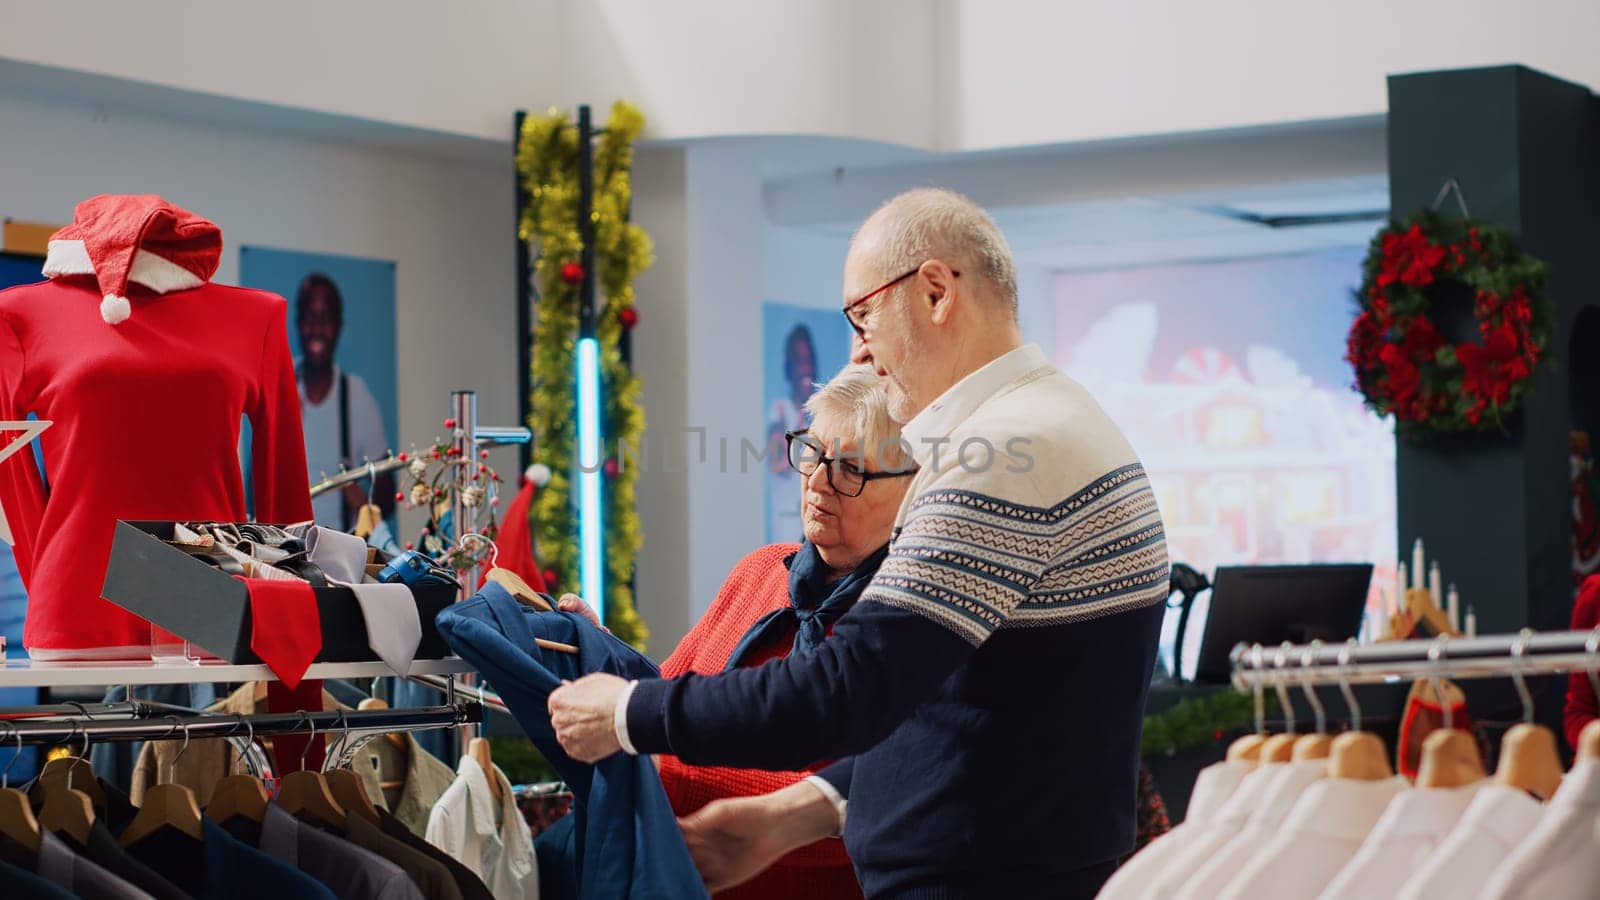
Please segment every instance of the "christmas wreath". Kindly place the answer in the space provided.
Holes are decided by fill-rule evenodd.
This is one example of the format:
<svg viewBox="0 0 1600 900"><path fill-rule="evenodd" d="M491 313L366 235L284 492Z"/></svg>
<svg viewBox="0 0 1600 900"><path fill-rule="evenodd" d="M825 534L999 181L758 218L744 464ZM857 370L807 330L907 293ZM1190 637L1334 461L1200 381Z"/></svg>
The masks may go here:
<svg viewBox="0 0 1600 900"><path fill-rule="evenodd" d="M1374 239L1363 265L1364 278L1356 297L1360 309L1348 334L1346 358L1355 370L1355 385L1368 407L1380 415L1394 414L1398 434L1414 439L1494 428L1506 433L1506 419L1526 400L1538 362L1548 357L1553 312L1543 292L1546 264L1519 250L1505 229L1468 219L1446 220L1427 210L1382 230ZM1450 305L1470 303L1478 338L1454 342L1434 317Z"/></svg>

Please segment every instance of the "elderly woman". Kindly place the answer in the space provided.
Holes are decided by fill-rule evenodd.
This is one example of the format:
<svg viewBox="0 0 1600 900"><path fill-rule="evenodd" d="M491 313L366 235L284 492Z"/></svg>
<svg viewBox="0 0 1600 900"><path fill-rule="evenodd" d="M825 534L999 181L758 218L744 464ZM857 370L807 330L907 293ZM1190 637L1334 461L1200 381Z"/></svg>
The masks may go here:
<svg viewBox="0 0 1600 900"><path fill-rule="evenodd" d="M664 677L753 666L810 647L823 640L872 579L886 553L892 525L913 471L876 375L870 367L851 364L804 403L812 426L786 434L789 463L805 478L801 504L805 542L764 545L745 556L730 572L710 608L660 668ZM840 840L832 837L790 853L759 877L717 895L721 898L836 898L861 896L851 864ZM686 765L673 756L657 757L661 778L675 812L683 817L720 798L765 794L788 786L826 765L820 762L808 771L778 772ZM578 597L566 594L560 608L593 615Z"/></svg>

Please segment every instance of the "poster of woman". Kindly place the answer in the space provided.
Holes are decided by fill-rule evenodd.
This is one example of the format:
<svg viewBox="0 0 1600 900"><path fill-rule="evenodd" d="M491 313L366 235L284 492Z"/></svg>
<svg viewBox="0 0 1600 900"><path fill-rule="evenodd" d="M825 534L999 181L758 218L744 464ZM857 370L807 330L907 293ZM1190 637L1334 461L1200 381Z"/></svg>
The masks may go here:
<svg viewBox="0 0 1600 900"><path fill-rule="evenodd" d="M784 433L808 426L804 404L817 385L824 382L848 362L851 332L845 318L836 310L768 302L763 305L763 402L767 455L766 484L767 542L800 541L802 534L800 514L802 479L787 463Z"/></svg>

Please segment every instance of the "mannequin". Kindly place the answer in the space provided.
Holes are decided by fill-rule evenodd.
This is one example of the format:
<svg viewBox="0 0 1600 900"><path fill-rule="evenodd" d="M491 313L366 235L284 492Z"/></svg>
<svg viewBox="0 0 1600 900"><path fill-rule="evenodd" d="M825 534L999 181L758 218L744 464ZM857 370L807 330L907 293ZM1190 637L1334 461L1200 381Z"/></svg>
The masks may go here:
<svg viewBox="0 0 1600 900"><path fill-rule="evenodd" d="M237 452L241 415L252 420L257 518L286 524L311 516L296 388L286 333L286 302L273 294L211 283L223 246L218 226L155 196L100 195L77 205L74 222L54 235L44 271L50 281L0 291L0 420L19 420L31 413L55 423L40 439L45 465L41 473L32 453L19 453L0 463L0 495L30 599L23 641L36 659L112 659L149 657L150 629L145 621L100 598L116 520L243 520L246 512Z"/></svg>

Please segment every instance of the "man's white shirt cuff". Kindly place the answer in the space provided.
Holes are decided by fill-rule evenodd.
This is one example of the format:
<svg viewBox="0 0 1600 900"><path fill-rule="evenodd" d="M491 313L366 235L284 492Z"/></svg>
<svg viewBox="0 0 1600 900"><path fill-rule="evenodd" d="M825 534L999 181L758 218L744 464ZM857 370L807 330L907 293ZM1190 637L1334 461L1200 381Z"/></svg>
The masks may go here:
<svg viewBox="0 0 1600 900"><path fill-rule="evenodd" d="M629 682L619 697L614 712L614 728L617 739L623 751L630 755L638 756L638 752L629 738L627 723L627 715L629 702L638 684L637 679Z"/></svg>
<svg viewBox="0 0 1600 900"><path fill-rule="evenodd" d="M807 776L803 781L810 784L823 794L836 811L838 822L837 830L833 836L841 836L845 826L847 806L847 801L831 783L816 775Z"/></svg>

